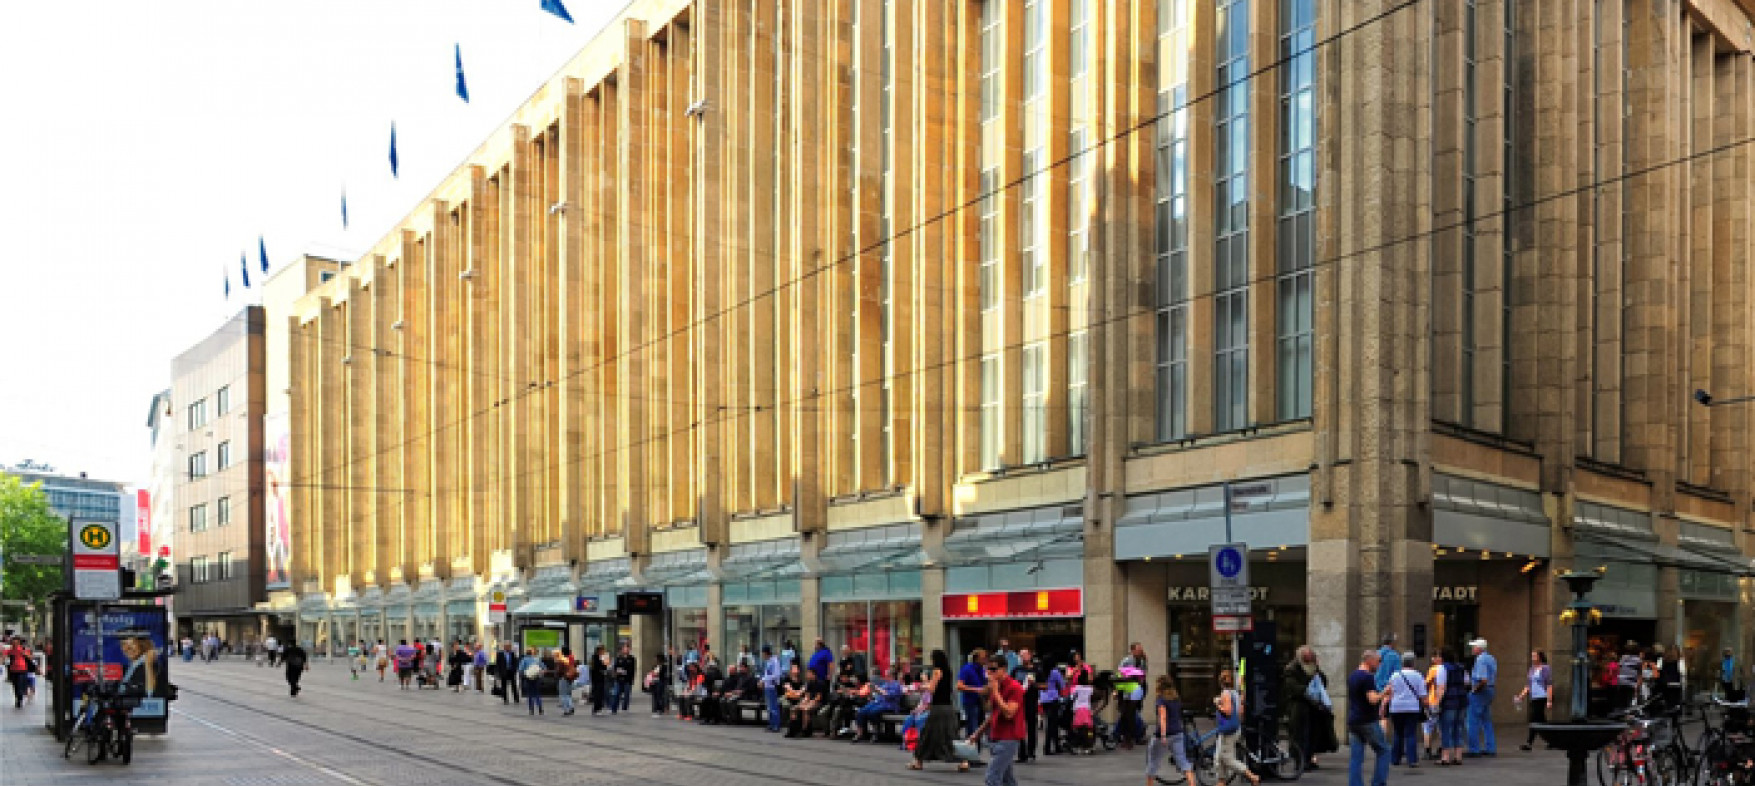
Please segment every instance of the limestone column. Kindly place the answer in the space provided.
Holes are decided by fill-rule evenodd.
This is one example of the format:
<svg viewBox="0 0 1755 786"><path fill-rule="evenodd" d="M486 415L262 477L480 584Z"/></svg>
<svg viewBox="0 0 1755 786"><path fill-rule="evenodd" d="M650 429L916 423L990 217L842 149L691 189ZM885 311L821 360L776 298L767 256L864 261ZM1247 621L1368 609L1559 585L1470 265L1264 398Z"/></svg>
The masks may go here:
<svg viewBox="0 0 1755 786"><path fill-rule="evenodd" d="M1319 58L1325 88L1320 133L1319 258L1345 260L1318 269L1316 379L1315 423L1321 464L1313 497L1308 556L1308 610L1311 641L1330 668L1344 671L1376 637L1389 630L1410 641L1413 625L1430 625L1432 576L1431 517L1421 500L1423 439L1430 417L1426 387L1410 381L1427 379L1427 244L1392 244L1430 221L1427 160L1417 121L1429 92L1428 73L1431 25L1420 14L1398 13L1357 30L1344 45L1326 48ZM1361 18L1382 12L1392 4L1386 0L1369 0L1347 5ZM1318 38L1329 36L1344 19L1324 12Z"/></svg>

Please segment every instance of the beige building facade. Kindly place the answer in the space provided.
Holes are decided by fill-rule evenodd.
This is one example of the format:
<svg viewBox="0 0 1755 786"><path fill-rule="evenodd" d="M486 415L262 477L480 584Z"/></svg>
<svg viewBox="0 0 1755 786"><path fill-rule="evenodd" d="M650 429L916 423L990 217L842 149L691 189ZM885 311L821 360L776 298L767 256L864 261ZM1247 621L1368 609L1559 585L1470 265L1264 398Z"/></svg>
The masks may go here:
<svg viewBox="0 0 1755 786"><path fill-rule="evenodd" d="M633 3L368 253L299 299L285 318L291 416L294 589L311 638L508 637L525 627L565 630L573 646L630 637L643 661L663 647L707 640L720 652L820 637L887 665L943 646L957 655L998 640L1112 667L1134 640L1198 691L1226 652L1205 596L1208 547L1230 540L1249 546L1255 627L1281 651L1309 642L1334 674L1387 630L1426 653L1484 635L1516 684L1532 649L1564 645L1554 568L1607 565L1599 646L1657 641L1748 652L1749 413L1690 402L1696 387L1726 398L1753 390L1749 309L1755 112L1749 4L1727 0L1460 0L1446 3L1316 0L643 0ZM615 620L616 595L637 588L665 593L666 615ZM509 594L509 620L490 626L489 598Z"/></svg>

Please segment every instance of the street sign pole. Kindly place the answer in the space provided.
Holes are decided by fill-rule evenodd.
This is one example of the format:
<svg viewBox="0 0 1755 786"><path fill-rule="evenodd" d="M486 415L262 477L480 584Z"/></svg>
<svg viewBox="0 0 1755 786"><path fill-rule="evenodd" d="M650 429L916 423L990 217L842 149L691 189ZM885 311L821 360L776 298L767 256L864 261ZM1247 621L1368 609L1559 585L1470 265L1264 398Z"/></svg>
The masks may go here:
<svg viewBox="0 0 1755 786"><path fill-rule="evenodd" d="M1224 515L1225 539L1227 544L1233 543L1232 508L1233 502L1232 485L1231 481L1225 481L1222 486ZM1234 677L1240 658L1240 644L1237 633L1233 631L1230 636L1230 662ZM1244 564L1247 565L1247 550L1243 550ZM1246 566L1243 575L1248 575ZM1215 615L1215 623L1218 621Z"/></svg>

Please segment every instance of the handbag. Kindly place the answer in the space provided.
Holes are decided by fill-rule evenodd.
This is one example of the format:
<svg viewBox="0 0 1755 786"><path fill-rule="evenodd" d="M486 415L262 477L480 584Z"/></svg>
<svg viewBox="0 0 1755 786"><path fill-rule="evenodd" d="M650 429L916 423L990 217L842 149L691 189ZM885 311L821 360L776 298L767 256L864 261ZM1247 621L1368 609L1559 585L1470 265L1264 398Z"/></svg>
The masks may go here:
<svg viewBox="0 0 1755 786"><path fill-rule="evenodd" d="M1332 709L1332 701L1327 692L1322 676L1318 674L1312 676L1305 691L1305 699L1313 704L1326 709Z"/></svg>
<svg viewBox="0 0 1755 786"><path fill-rule="evenodd" d="M968 762L975 762L980 761L980 752L978 746L967 741L967 740L960 739L953 742L953 758Z"/></svg>
<svg viewBox="0 0 1755 786"><path fill-rule="evenodd" d="M1221 735L1239 732L1241 725L1239 715L1236 711L1238 702L1232 691L1226 691L1227 695L1231 695L1232 713L1217 712L1217 721L1216 732Z"/></svg>

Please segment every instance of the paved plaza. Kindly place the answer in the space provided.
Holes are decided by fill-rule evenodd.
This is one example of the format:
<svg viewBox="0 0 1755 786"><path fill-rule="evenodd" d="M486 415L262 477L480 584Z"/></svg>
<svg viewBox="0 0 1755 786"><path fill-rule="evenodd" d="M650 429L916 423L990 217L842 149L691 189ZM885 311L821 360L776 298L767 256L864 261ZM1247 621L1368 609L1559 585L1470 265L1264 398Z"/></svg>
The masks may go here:
<svg viewBox="0 0 1755 786"><path fill-rule="evenodd" d="M354 683L343 666L318 662L307 676L301 696L289 698L280 671L232 660L211 665L175 663L174 674L181 691L165 738L141 738L132 766L63 761L53 739L44 729L41 702L21 710L0 706L0 785L19 786L538 786L645 783L672 786L835 784L980 783L980 770L961 775L941 763L920 774L905 770L906 754L891 745L787 740L750 726L708 727L650 716L645 695L637 696L632 714L561 717L551 699L548 714L536 718L487 694L398 690L393 679L380 684L374 674ZM1520 753L1512 744L1495 760L1475 760L1463 768L1396 769L1393 783L1549 786L1564 782L1564 759L1556 752ZM1048 757L1017 769L1022 784L1137 784L1142 782L1143 749L1077 757ZM1345 759L1329 756L1326 768L1306 775L1302 783L1345 785ZM1503 739L1521 730L1505 729Z"/></svg>

